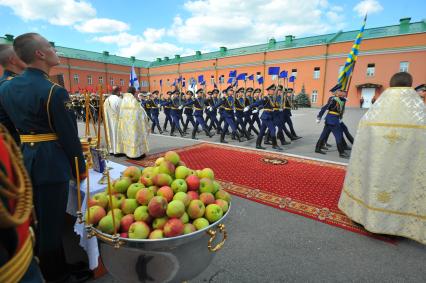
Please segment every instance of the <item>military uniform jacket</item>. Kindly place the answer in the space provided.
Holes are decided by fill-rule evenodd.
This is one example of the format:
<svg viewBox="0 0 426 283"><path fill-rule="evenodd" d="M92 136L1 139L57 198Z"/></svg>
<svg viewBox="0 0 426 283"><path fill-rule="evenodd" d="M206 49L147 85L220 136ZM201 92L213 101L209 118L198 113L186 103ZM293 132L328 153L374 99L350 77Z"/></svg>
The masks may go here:
<svg viewBox="0 0 426 283"><path fill-rule="evenodd" d="M283 109L284 107L284 114L290 116L290 117L292 116L291 109L290 97L288 96L284 96L285 101L284 105Z"/></svg>
<svg viewBox="0 0 426 283"><path fill-rule="evenodd" d="M188 116L192 116L193 114L193 105L195 101L192 97L191 99L186 100L184 104L183 103L184 110L184 114Z"/></svg>
<svg viewBox="0 0 426 283"><path fill-rule="evenodd" d="M340 122L341 117L342 119L346 99L344 98L340 98L336 96L331 96L333 97L330 97L327 103L321 109L317 117L317 118L321 119L327 109L329 111L328 112L325 119L326 124L335 125L339 124Z"/></svg>
<svg viewBox="0 0 426 283"><path fill-rule="evenodd" d="M244 112L243 111L245 107L245 99L243 98L238 98L235 102L236 117L242 117L244 116Z"/></svg>
<svg viewBox="0 0 426 283"><path fill-rule="evenodd" d="M158 116L159 114L159 109L158 104L160 104L160 100L157 98L155 99L150 99L148 103L151 113L151 115L153 115Z"/></svg>
<svg viewBox="0 0 426 283"><path fill-rule="evenodd" d="M163 106L164 108L164 113L170 113L171 109L171 100L170 98L168 99L162 99L160 103L162 107Z"/></svg>
<svg viewBox="0 0 426 283"><path fill-rule="evenodd" d="M223 106L222 114L223 114L228 118L233 118L234 116L234 112L233 114L234 108L234 98L231 96L227 96L229 97L225 97L220 100L219 101L215 106L215 108L217 108ZM219 111L220 113L220 110Z"/></svg>
<svg viewBox="0 0 426 283"><path fill-rule="evenodd" d="M5 110L8 116L20 134L32 134L55 133L59 140L34 143L24 143L21 147L23 153L25 166L31 177L33 185L51 184L68 182L75 173L74 157L79 157L80 172L85 172L85 165L80 141L78 137L77 125L75 117L70 106L71 102L67 91L60 86L48 80L48 75L39 69L27 68L23 74L5 83L0 86L0 103Z"/></svg>
<svg viewBox="0 0 426 283"><path fill-rule="evenodd" d="M274 107L273 97L269 96L265 96L265 97L259 99L254 103L251 106L250 104L250 108L257 107L264 110L260 118L263 120L271 120L273 119L273 115Z"/></svg>

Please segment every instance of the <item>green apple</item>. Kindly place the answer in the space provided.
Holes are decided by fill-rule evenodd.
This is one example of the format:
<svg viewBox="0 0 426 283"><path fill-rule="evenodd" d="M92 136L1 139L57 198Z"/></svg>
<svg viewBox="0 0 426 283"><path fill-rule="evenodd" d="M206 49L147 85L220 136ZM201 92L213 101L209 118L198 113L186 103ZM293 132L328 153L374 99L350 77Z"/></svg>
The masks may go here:
<svg viewBox="0 0 426 283"><path fill-rule="evenodd" d="M134 199L136 198L136 194L140 189L144 188L144 185L141 183L133 183L135 184L131 184L127 190L127 197L130 199Z"/></svg>
<svg viewBox="0 0 426 283"><path fill-rule="evenodd" d="M177 192L187 192L187 185L185 181L186 180L180 179L176 179L172 182L171 187L176 195Z"/></svg>
<svg viewBox="0 0 426 283"><path fill-rule="evenodd" d="M147 223L149 223L151 220L151 216L149 215L148 208L147 206L138 206L134 212L134 217L136 221L143 221Z"/></svg>
<svg viewBox="0 0 426 283"><path fill-rule="evenodd" d="M141 176L141 172L140 168L139 168L135 166L128 166L123 172L122 176L130 178L133 183L138 182Z"/></svg>
<svg viewBox="0 0 426 283"><path fill-rule="evenodd" d="M168 204L167 208L166 213L168 217L172 217L179 218L185 213L185 206L183 202L179 200L173 200Z"/></svg>
<svg viewBox="0 0 426 283"><path fill-rule="evenodd" d="M223 214L223 210L222 209L219 205L215 204L209 204L206 208L205 212L205 216L210 223L214 223L215 222L222 218Z"/></svg>
<svg viewBox="0 0 426 283"><path fill-rule="evenodd" d="M179 200L183 202L186 208L189 204L191 199L189 197L187 193L179 191L180 192L178 192L173 196L173 200Z"/></svg>
<svg viewBox="0 0 426 283"><path fill-rule="evenodd" d="M191 171L190 169L189 169L185 166L178 166L175 171L175 178L178 179L186 179L186 177L190 175Z"/></svg>
<svg viewBox="0 0 426 283"><path fill-rule="evenodd" d="M91 199L92 203L93 204L89 206L97 205L103 207L105 210L108 206L109 201L108 197L108 194L104 192L100 192L93 195Z"/></svg>
<svg viewBox="0 0 426 283"><path fill-rule="evenodd" d="M155 218L152 223L152 227L155 229L163 229L163 228L165 224L168 220L169 218L166 216L163 217Z"/></svg>
<svg viewBox="0 0 426 283"><path fill-rule="evenodd" d="M115 194L111 196L112 202L112 208L121 208L122 203L125 199L125 196L123 194L117 193L119 194ZM108 208L111 209L111 207Z"/></svg>
<svg viewBox="0 0 426 283"><path fill-rule="evenodd" d="M184 213L180 218L181 221L185 224L189 222L189 216L185 211Z"/></svg>
<svg viewBox="0 0 426 283"><path fill-rule="evenodd" d="M149 235L149 239L160 239L164 238L164 235L163 230L159 229L155 229L157 230L153 230Z"/></svg>
<svg viewBox="0 0 426 283"><path fill-rule="evenodd" d="M157 159L156 158L155 165L158 166L164 161L165 161L164 157L161 157Z"/></svg>
<svg viewBox="0 0 426 283"><path fill-rule="evenodd" d="M185 225L184 223L184 228L183 232L184 234L188 234L192 233L196 231L196 229L194 225L190 223L186 223Z"/></svg>
<svg viewBox="0 0 426 283"><path fill-rule="evenodd" d="M196 229L196 230L200 230L209 226L210 225L207 219L200 217L202 218L198 218L193 221L193 224Z"/></svg>
<svg viewBox="0 0 426 283"><path fill-rule="evenodd" d="M127 199L123 200L121 207L122 212L125 214L133 214L133 213L138 206L139 205L136 199Z"/></svg>
<svg viewBox="0 0 426 283"><path fill-rule="evenodd" d="M231 195L227 192L225 190L221 189L222 190L217 191L215 195L215 198L218 199L222 199L228 202L229 204L231 200Z"/></svg>
<svg viewBox="0 0 426 283"><path fill-rule="evenodd" d="M114 233L114 229L113 220L111 215L106 215L99 221L98 228L103 232L111 235ZM120 225L120 221L117 221L117 219L115 219L115 225L117 232L119 229Z"/></svg>
<svg viewBox="0 0 426 283"><path fill-rule="evenodd" d="M213 181L211 179L207 178L204 178L200 179L200 184L199 189L200 193L213 193L214 187Z"/></svg>
<svg viewBox="0 0 426 283"><path fill-rule="evenodd" d="M166 153L164 157L165 160L169 161L173 164L176 165L180 162L180 158L178 154L174 151L170 151L166 152Z"/></svg>
<svg viewBox="0 0 426 283"><path fill-rule="evenodd" d="M107 215L112 215L112 211L114 211L114 216L116 220L117 220L117 218L119 223L123 217L123 211L122 213L121 209L115 208L112 210L108 211Z"/></svg>
<svg viewBox="0 0 426 283"><path fill-rule="evenodd" d="M217 181L213 181L213 187L214 185L213 191L212 193L214 194L221 189L221 186Z"/></svg>
<svg viewBox="0 0 426 283"><path fill-rule="evenodd" d="M132 239L146 239L148 236L150 232L150 228L149 227L145 222L141 221L135 221L130 227L128 233L129 238Z"/></svg>
<svg viewBox="0 0 426 283"><path fill-rule="evenodd" d="M114 193L125 193L130 185L132 184L132 180L128 177L122 177L120 178L114 182L113 188L112 188Z"/></svg>
<svg viewBox="0 0 426 283"><path fill-rule="evenodd" d="M208 168L205 168L201 170L199 177L202 178L208 178L212 180L214 180L214 173L212 169Z"/></svg>

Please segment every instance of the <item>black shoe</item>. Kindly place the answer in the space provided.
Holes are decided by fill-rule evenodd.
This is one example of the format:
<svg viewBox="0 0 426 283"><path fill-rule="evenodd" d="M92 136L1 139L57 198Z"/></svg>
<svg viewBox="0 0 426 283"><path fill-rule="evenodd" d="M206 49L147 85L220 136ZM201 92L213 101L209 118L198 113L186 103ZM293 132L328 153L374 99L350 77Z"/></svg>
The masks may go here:
<svg viewBox="0 0 426 283"><path fill-rule="evenodd" d="M290 145L291 143L292 142L288 142L284 140L281 140L281 144L284 145Z"/></svg>
<svg viewBox="0 0 426 283"><path fill-rule="evenodd" d="M327 143L325 143L325 146L328 147L332 147L332 145Z"/></svg>
<svg viewBox="0 0 426 283"><path fill-rule="evenodd" d="M344 145L344 150L351 150L352 148L350 146L346 145L345 147Z"/></svg>
<svg viewBox="0 0 426 283"><path fill-rule="evenodd" d="M322 151L322 149L318 148L316 148L315 151L317 153L324 154L325 156L326 152Z"/></svg>
<svg viewBox="0 0 426 283"><path fill-rule="evenodd" d="M341 153L339 153L339 157L347 159L349 159L350 156L345 152Z"/></svg>
<svg viewBox="0 0 426 283"><path fill-rule="evenodd" d="M272 148L276 150L280 150L279 151L283 150L279 145L278 147L277 139L276 137L272 137Z"/></svg>
<svg viewBox="0 0 426 283"><path fill-rule="evenodd" d="M214 133L210 133L207 129L204 130L206 134L209 138L212 138L214 135Z"/></svg>

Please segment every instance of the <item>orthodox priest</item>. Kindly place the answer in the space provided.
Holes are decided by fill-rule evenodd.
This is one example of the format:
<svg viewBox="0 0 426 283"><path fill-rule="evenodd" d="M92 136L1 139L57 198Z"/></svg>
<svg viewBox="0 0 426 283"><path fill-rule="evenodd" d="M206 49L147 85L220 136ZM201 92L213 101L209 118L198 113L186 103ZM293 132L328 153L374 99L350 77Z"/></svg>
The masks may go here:
<svg viewBox="0 0 426 283"><path fill-rule="evenodd" d="M426 245L426 129L425 104L413 88L411 75L405 72L394 74L390 82L390 88L386 89L360 121L342 192L339 201L339 208L349 216L354 221L361 224L370 232L408 237Z"/></svg>
<svg viewBox="0 0 426 283"><path fill-rule="evenodd" d="M105 122L106 126L109 144L109 150L108 148L110 154L118 154L121 153L117 151L117 130L119 118L121 104L122 100L120 96L120 89L118 86L114 86L111 95L105 100L104 107Z"/></svg>
<svg viewBox="0 0 426 283"><path fill-rule="evenodd" d="M128 92L123 95L123 99L120 108L117 131L117 141L116 152L123 153L129 158L143 158L149 150L148 140L148 136L150 129L150 125L147 113L145 111L141 105L135 97L136 91L135 87L132 86L128 88Z"/></svg>

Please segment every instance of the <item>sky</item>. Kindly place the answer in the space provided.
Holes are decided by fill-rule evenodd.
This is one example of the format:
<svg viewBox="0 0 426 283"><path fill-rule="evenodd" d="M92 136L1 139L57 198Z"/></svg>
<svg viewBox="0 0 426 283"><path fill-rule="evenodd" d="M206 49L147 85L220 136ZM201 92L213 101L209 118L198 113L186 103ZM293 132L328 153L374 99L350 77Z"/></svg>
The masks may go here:
<svg viewBox="0 0 426 283"><path fill-rule="evenodd" d="M412 22L425 20L426 0L407 0L403 1L389 0L250 0L167 0L144 1L76 0L0 0L0 24L3 33L17 35L28 32L38 32L57 45L62 46L99 52L108 51L112 54L129 57L134 56L139 59L151 61L158 57L174 57L175 53L182 56L195 54L196 49L205 52L218 50L221 45L230 48L266 43L271 37L278 41L283 40L286 35L301 37L331 33L339 31L359 30L364 14L368 11L368 18L366 28L398 24L400 18L411 17Z"/></svg>

